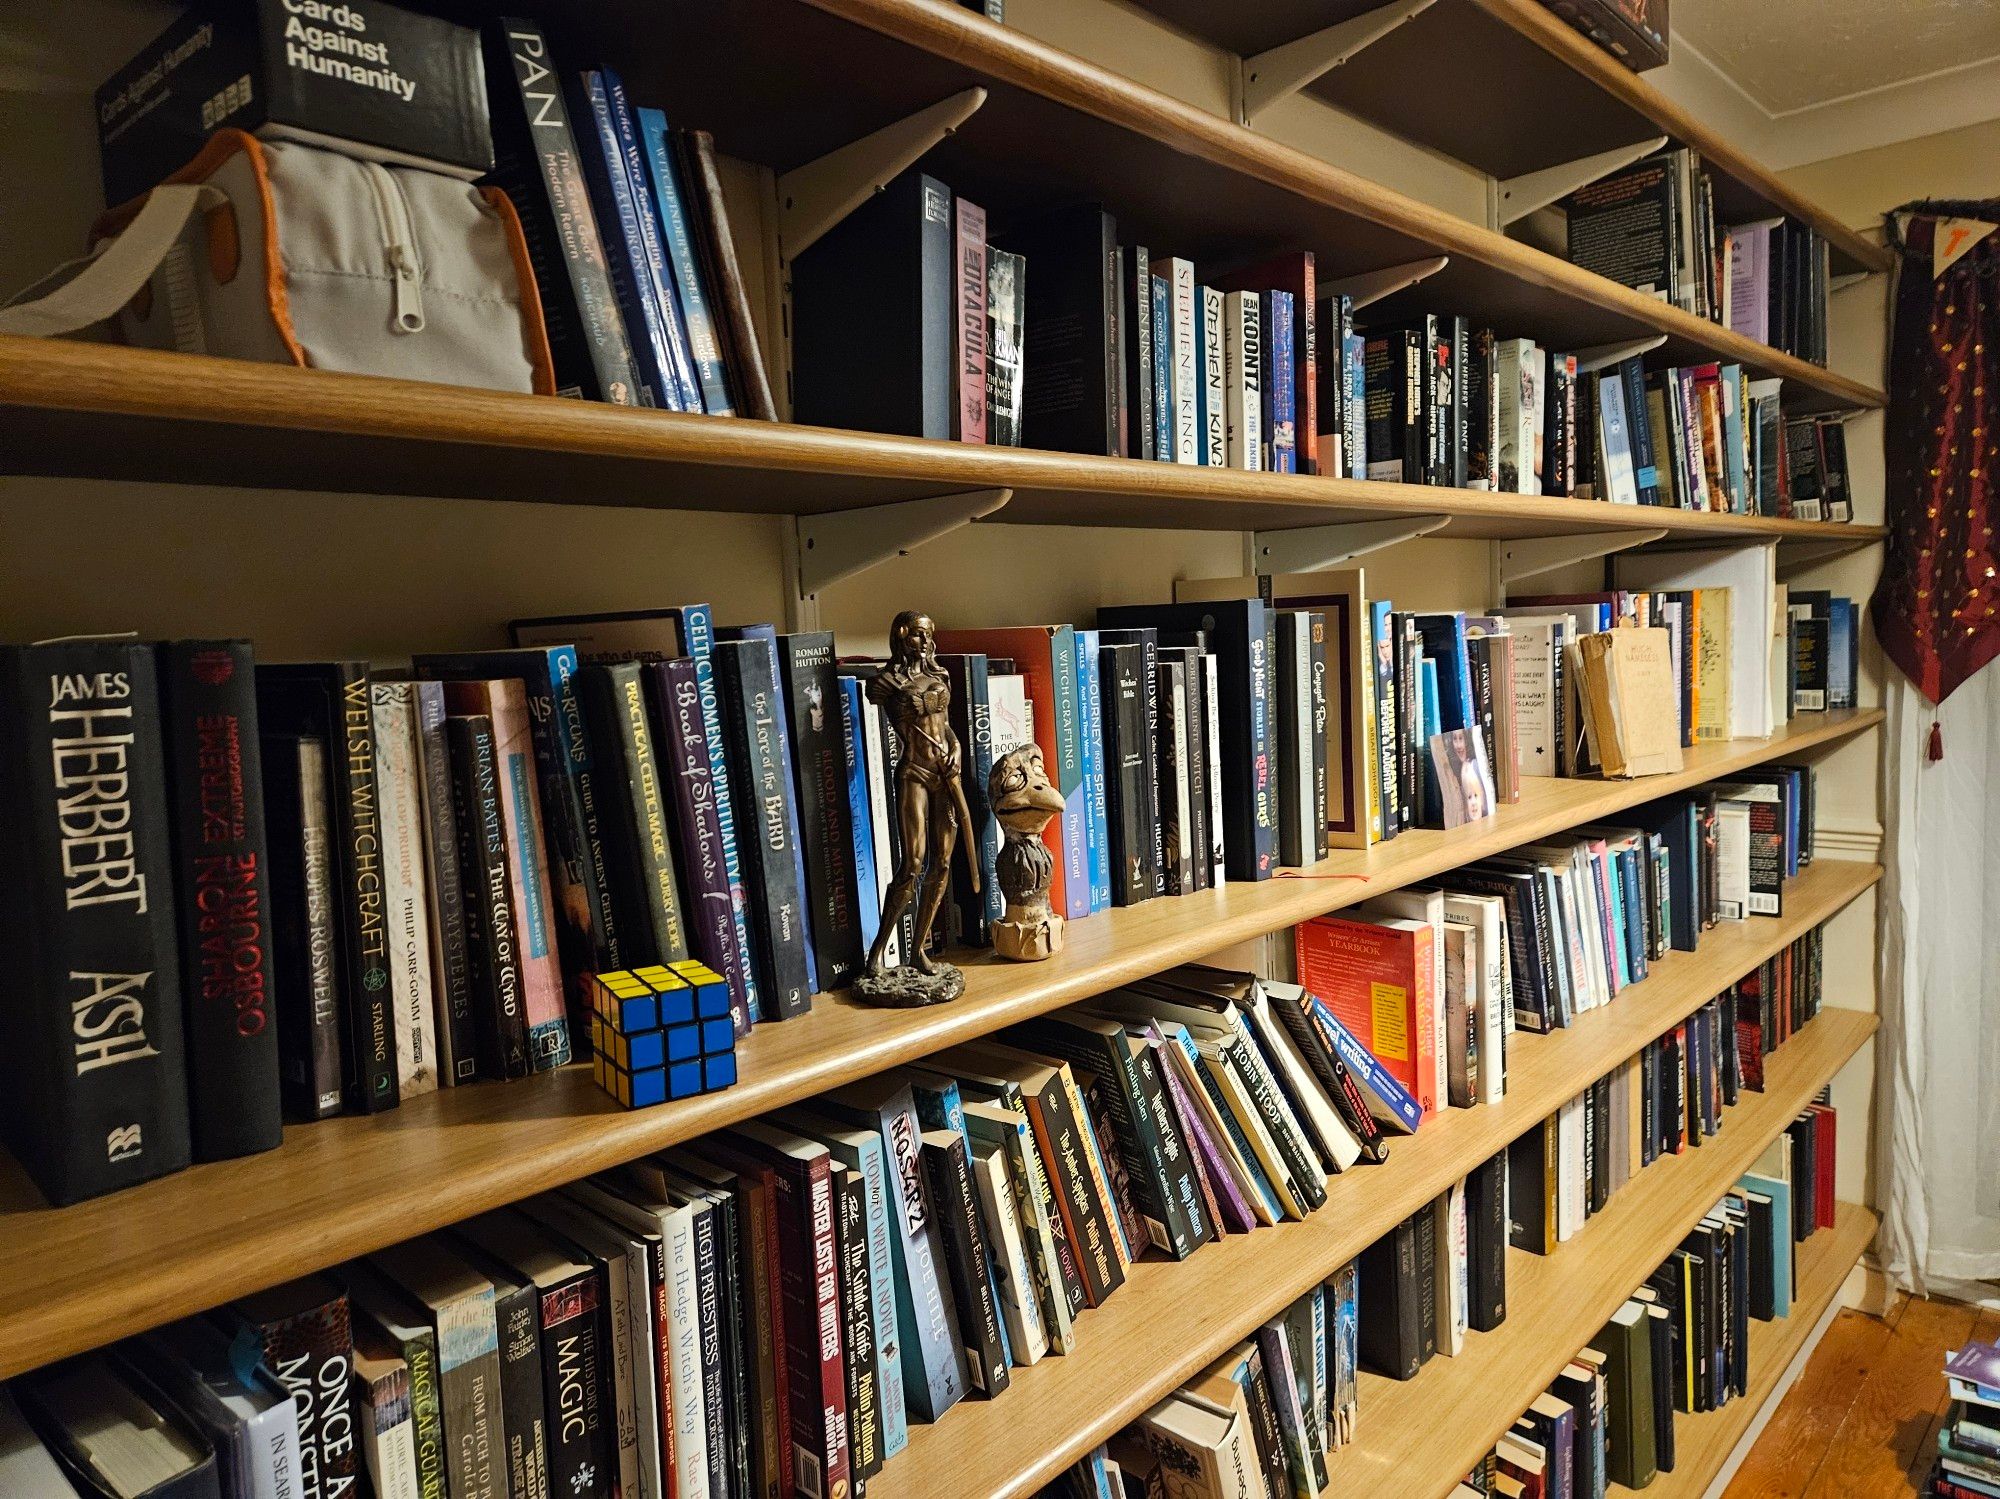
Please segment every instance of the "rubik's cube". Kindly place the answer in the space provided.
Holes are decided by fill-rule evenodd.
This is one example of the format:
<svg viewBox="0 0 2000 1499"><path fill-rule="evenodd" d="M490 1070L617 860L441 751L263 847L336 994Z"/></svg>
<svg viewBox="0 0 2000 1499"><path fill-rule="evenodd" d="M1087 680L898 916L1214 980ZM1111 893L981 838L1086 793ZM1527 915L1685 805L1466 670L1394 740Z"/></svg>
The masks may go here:
<svg viewBox="0 0 2000 1499"><path fill-rule="evenodd" d="M597 1084L627 1108L643 1107L727 1088L737 1080L735 1034L726 981L699 961L684 960L591 975L593 1070Z"/></svg>

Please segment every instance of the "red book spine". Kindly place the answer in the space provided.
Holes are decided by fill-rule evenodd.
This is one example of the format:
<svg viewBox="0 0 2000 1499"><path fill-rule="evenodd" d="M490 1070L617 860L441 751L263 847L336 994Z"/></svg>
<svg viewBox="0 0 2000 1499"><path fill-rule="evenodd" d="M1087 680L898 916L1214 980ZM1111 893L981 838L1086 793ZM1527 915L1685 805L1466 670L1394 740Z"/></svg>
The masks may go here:
<svg viewBox="0 0 2000 1499"><path fill-rule="evenodd" d="M983 208L960 197L955 201L956 245L958 412L956 436L965 443L987 443L988 358L987 341L987 215Z"/></svg>
<svg viewBox="0 0 2000 1499"><path fill-rule="evenodd" d="M785 1314L794 1483L801 1495L842 1496L850 1489L845 1400L845 1376L841 1340L830 1162L824 1154L809 1162L789 1162L778 1170L777 1185Z"/></svg>

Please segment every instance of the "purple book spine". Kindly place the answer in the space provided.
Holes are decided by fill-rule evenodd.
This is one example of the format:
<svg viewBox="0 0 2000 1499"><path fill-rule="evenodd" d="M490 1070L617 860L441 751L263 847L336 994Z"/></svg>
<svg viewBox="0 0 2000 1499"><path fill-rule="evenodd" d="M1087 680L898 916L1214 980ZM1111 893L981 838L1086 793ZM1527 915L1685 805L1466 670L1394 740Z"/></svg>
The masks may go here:
<svg viewBox="0 0 2000 1499"><path fill-rule="evenodd" d="M646 684L660 728L661 762L673 782L677 857L684 901L688 904L690 947L696 956L729 981L732 1016L738 1036L748 1034L753 1020L743 1001L742 950L735 941L732 904L719 817L714 798L709 749L694 661L684 657L645 665Z"/></svg>
<svg viewBox="0 0 2000 1499"><path fill-rule="evenodd" d="M1243 1195L1223 1155L1222 1148L1211 1134L1203 1117L1187 1095L1173 1063L1163 1057L1159 1069L1187 1135L1201 1155L1220 1210L1228 1221L1227 1226L1239 1232L1248 1232L1258 1226L1253 1207ZM1172 1044L1154 1024L1148 1024L1144 1033L1148 1042L1162 1052Z"/></svg>

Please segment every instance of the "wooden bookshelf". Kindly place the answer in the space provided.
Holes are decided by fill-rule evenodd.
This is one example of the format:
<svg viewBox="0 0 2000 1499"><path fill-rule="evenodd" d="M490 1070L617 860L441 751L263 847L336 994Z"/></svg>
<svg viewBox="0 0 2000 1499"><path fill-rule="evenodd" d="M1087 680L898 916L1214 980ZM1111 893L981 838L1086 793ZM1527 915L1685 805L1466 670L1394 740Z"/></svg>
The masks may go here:
<svg viewBox="0 0 2000 1499"><path fill-rule="evenodd" d="M1698 151L1714 174L1718 217L1727 225L1785 213L1819 231L1828 241L1834 273L1887 270L1891 255L1803 196L1677 103L1534 0L1441 0L1308 86L1306 91L1399 136L1434 149L1495 177L1509 178L1663 134ZM1245 0L1222 6L1205 0L1137 0L1140 5L1188 34L1247 58L1378 8L1382 0Z"/></svg>
<svg viewBox="0 0 2000 1499"><path fill-rule="evenodd" d="M725 1092L632 1113L615 1109L580 1068L508 1084L486 1083L419 1096L391 1112L290 1127L278 1151L204 1166L80 1205L48 1209L11 1158L0 1161L0 1378L473 1215L1018 1021L1453 867L1735 771L1842 740L1881 721L1879 710L1808 716L1784 736L1697 748L1682 774L1628 782L1529 781L1524 799L1475 829L1409 832L1368 852L1342 852L1295 877L1154 901L1071 924L1065 951L1046 963L1022 965L966 953L967 995L937 1010L880 1011L822 994L807 1018L759 1027L741 1045L742 1082ZM1841 908L1876 878L1872 866L1822 862L1801 881L1784 917L1717 931L1691 960L1690 1009L1782 944L1777 935ZM1447 1151L1458 1136L1442 1128L1425 1135ZM1448 1158L1462 1168L1476 1156L1462 1150Z"/></svg>
<svg viewBox="0 0 2000 1499"><path fill-rule="evenodd" d="M1875 1015L1830 1009L1768 1058L1764 1093L1743 1095L1717 1135L1679 1156L1667 1157L1646 1168L1570 1241L1544 1257L1509 1249L1506 1323L1489 1334L1470 1333L1458 1358L1435 1357L1412 1381L1399 1382L1364 1373L1360 1379L1358 1440L1328 1461L1331 1493L1442 1493L1465 1474L1670 1251L1877 1028Z"/></svg>
<svg viewBox="0 0 2000 1499"><path fill-rule="evenodd" d="M637 0L563 5L563 34L573 55L619 57L634 97L712 131L724 152L784 172L971 87L988 89L985 105L923 159L924 168L989 210L998 237L1010 222L1067 202L1096 199L1116 213L1124 240L1215 264L1282 247L1312 249L1323 280L1446 253L1450 266L1377 313L1385 317L1409 308L1445 309L1563 350L1665 335L1658 362L1680 364L1719 360L1785 379L1788 412L1882 406L1881 390L1780 352L1270 139L954 4L920 0L684 0L669 10Z"/></svg>
<svg viewBox="0 0 2000 1499"><path fill-rule="evenodd" d="M1676 1415L1674 1472L1661 1474L1644 1491L1650 1499L1701 1499L1773 1394L1875 1237L1880 1216L1862 1205L1838 1203L1835 1228L1815 1234L1798 1251L1792 1309L1788 1318L1750 1324L1750 1373L1748 1393L1717 1412ZM1613 1493L1639 1492L1612 1485Z"/></svg>
<svg viewBox="0 0 2000 1499"><path fill-rule="evenodd" d="M1443 536L1501 539L1634 528L1663 529L1679 542L1751 541L1863 546L1882 538L1883 528L1288 474L1258 473L713 418L96 344L0 337L0 446L10 471L55 476L145 480L168 472L181 482L762 513L816 514L972 489L1009 488L1013 497L998 522L1214 530L1271 530L1350 520L1444 517Z"/></svg>
<svg viewBox="0 0 2000 1499"><path fill-rule="evenodd" d="M1359 1253L1363 1248L1729 983L1700 953L1683 969L1663 965L1657 993L1639 989L1550 1037L1516 1035L1505 1104L1443 1114L1393 1146L1386 1164L1352 1169L1329 1185L1329 1203L1311 1218L1211 1244L1180 1265L1152 1259L1133 1266L1125 1287L1079 1322L1079 1351L1014 1372L1014 1387L998 1402L964 1402L933 1427L912 1427L910 1446L869 1484L889 1499L951 1492L1024 1499ZM1690 1153L1648 1166L1573 1240L1545 1258L1509 1251L1508 1322L1491 1334L1471 1334L1459 1359L1435 1359L1407 1386L1364 1375L1356 1443L1329 1464L1329 1494L1442 1494L1492 1442L1810 1097L1873 1034L1875 1016L1829 1009L1773 1054L1767 1064L1768 1090L1727 1111L1721 1133Z"/></svg>

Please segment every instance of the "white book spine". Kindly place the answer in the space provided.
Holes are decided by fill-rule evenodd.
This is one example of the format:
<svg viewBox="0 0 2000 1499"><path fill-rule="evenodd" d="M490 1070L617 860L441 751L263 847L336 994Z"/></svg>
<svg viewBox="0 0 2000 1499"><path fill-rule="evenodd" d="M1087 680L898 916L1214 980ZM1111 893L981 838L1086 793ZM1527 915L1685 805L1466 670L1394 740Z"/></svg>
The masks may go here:
<svg viewBox="0 0 2000 1499"><path fill-rule="evenodd" d="M1048 1340L1020 1226L1020 1216L1008 1176L1003 1146L976 1151L973 1162L975 1183L987 1223L995 1234L994 1257L999 1273L1001 1309L1007 1321L1010 1349L1016 1365L1032 1365L1048 1352Z"/></svg>
<svg viewBox="0 0 2000 1499"><path fill-rule="evenodd" d="M629 1240L625 1261L628 1290L628 1336L632 1351L631 1388L641 1499L665 1499L667 1487L663 1473L657 1378L657 1336L654 1324L652 1288L646 1244L639 1239Z"/></svg>
<svg viewBox="0 0 2000 1499"><path fill-rule="evenodd" d="M1463 1351L1469 1318L1469 1255L1464 1181L1452 1186L1440 1201L1437 1215L1440 1229L1438 1283L1440 1300L1437 1323L1438 1352L1454 1357Z"/></svg>
<svg viewBox="0 0 2000 1499"><path fill-rule="evenodd" d="M414 1424L406 1404L401 1418L384 1430L376 1429L374 1408L365 1402L359 1402L366 1464L376 1499L421 1499L416 1470Z"/></svg>
<svg viewBox="0 0 2000 1499"><path fill-rule="evenodd" d="M1524 429L1532 435L1525 448L1522 475L1525 486L1521 492L1539 495L1544 493L1546 422L1549 356L1547 350L1531 345L1525 355L1532 379L1522 383L1523 410L1521 417Z"/></svg>
<svg viewBox="0 0 2000 1499"><path fill-rule="evenodd" d="M626 1259L621 1255L604 1261L609 1294L614 1380L614 1408L620 1495L638 1495L640 1478L635 1404L635 1349L631 1324L630 1301L632 1294Z"/></svg>
<svg viewBox="0 0 2000 1499"><path fill-rule="evenodd" d="M1258 299L1255 293L1231 292L1225 296L1223 326L1227 463L1232 468L1251 470L1261 469L1261 319Z"/></svg>
<svg viewBox="0 0 2000 1499"><path fill-rule="evenodd" d="M708 1473L706 1411L697 1291L696 1255L691 1208L679 1204L666 1220L666 1254L674 1427L673 1448L679 1495L699 1495L707 1493Z"/></svg>
<svg viewBox="0 0 2000 1499"><path fill-rule="evenodd" d="M373 724L376 738L377 800L381 829L385 924L400 1094L406 1097L434 1090L438 1086L435 1019L432 1002L430 938L418 750L412 684L405 682L376 682L370 687Z"/></svg>
<svg viewBox="0 0 2000 1499"><path fill-rule="evenodd" d="M1184 258L1172 258L1167 262L1170 269L1175 412L1174 427L1174 462L1192 465L1200 462L1197 385L1198 373L1195 326L1195 288L1192 263Z"/></svg>
<svg viewBox="0 0 2000 1499"><path fill-rule="evenodd" d="M1200 324L1202 337L1201 354L1205 394L1202 462L1207 466L1222 467L1228 464L1223 325L1226 299L1218 289L1204 286L1199 289L1202 309Z"/></svg>
<svg viewBox="0 0 2000 1499"><path fill-rule="evenodd" d="M1210 851L1212 886L1220 890L1226 880L1220 739L1219 686L1219 659L1211 651L1202 656L1202 666L1206 679L1204 696L1207 721L1206 745L1208 760L1207 791L1211 847Z"/></svg>
<svg viewBox="0 0 2000 1499"><path fill-rule="evenodd" d="M438 1086L445 1087L471 1079L475 1058L455 1056L451 1046L450 1003L450 957L446 942L448 931L461 931L459 961L464 964L463 903L455 846L443 846L434 835L455 826L450 794L451 772L446 747L444 685L436 680L412 683L412 713L415 733L417 781L424 841L427 926L429 933L431 987ZM452 892L453 908L445 909L446 892Z"/></svg>
<svg viewBox="0 0 2000 1499"><path fill-rule="evenodd" d="M248 1421L245 1451L250 1469L244 1491L247 1499L303 1499L299 1483L300 1450L296 1406L292 1400L279 1400ZM416 1467L413 1445L411 1467L414 1478Z"/></svg>

